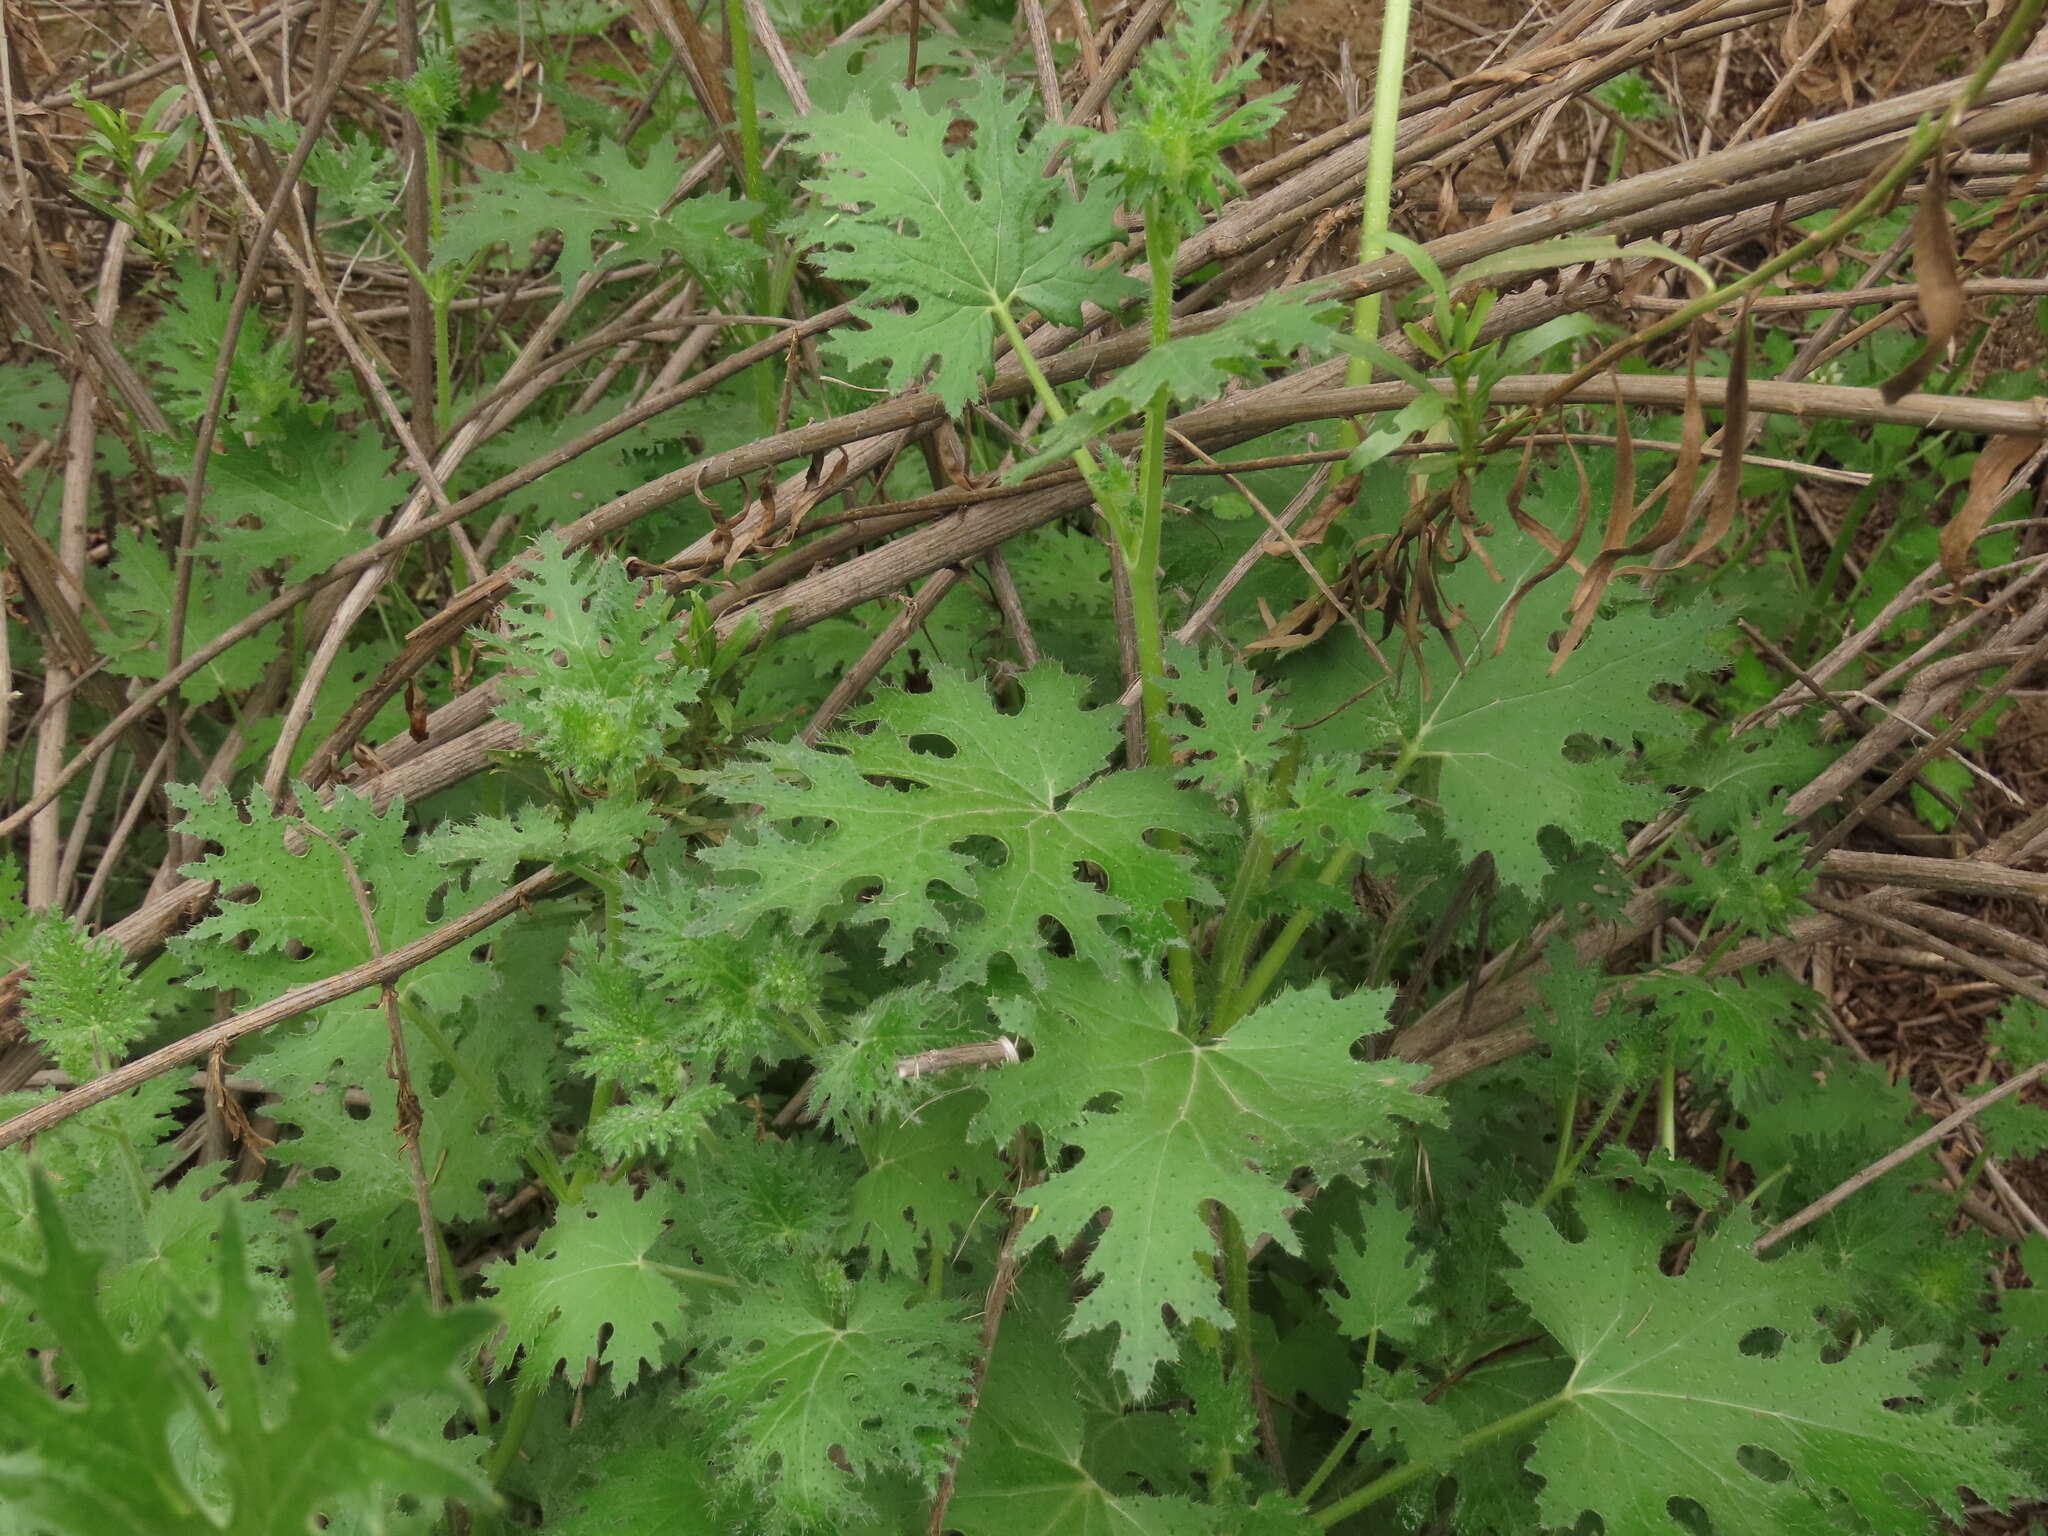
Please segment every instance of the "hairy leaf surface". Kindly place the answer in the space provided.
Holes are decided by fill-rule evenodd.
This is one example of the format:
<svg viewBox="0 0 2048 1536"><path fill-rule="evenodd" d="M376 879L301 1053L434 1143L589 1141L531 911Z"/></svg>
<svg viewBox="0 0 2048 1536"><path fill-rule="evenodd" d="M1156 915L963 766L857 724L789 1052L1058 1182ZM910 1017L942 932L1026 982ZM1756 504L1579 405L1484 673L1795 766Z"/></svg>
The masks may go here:
<svg viewBox="0 0 2048 1536"><path fill-rule="evenodd" d="M822 750L783 743L762 748L758 760L711 775L711 787L732 803L758 805L767 828L751 841L735 837L703 854L726 878L722 904L693 932L744 931L765 914L785 911L799 930L809 929L858 887L873 887L850 920L882 923L886 957L899 960L921 936L945 940L953 950L941 980L949 987L980 981L995 957L1006 956L1030 978L1044 975L1042 920L1056 921L1077 954L1103 969L1173 939L1168 903L1215 900L1213 889L1182 855L1151 845L1146 834L1162 829L1196 839L1219 832L1222 818L1199 797L1174 786L1166 770L1128 771L1093 779L1120 741L1119 710L1082 707L1080 681L1051 666L1024 674L1025 705L1017 714L1000 714L979 682L938 669L926 694L893 692L852 715L853 727L828 738ZM1084 865L1104 872L1106 890L1089 879ZM825 823L809 837L786 832ZM973 902L971 915L947 894ZM999 846L999 858L976 847Z"/></svg>

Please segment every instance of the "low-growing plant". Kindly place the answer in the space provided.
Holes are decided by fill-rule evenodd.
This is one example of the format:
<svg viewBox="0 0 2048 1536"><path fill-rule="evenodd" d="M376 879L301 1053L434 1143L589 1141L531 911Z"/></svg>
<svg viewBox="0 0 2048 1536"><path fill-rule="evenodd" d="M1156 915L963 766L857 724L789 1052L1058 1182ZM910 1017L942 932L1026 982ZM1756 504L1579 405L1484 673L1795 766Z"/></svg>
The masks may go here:
<svg viewBox="0 0 2048 1536"><path fill-rule="evenodd" d="M1916 1531L2048 1494L2048 1246L1949 1233L1966 1192L1884 1183L1829 1205L1844 1180L1912 1135L1912 1094L1837 1042L1822 998L1767 947L1816 910L1814 828L1784 810L1837 749L1810 725L1739 719L1771 693L1737 623L1775 569L1683 562L1616 572L1640 495L1631 445L1537 453L1498 435L1503 382L1613 333L1582 314L1500 335L1501 280L1611 261L1713 278L1670 247L1573 236L1451 269L1384 227L1363 254L1406 258L1423 295L1390 332L1318 288L1233 304L1217 323L1177 327L1182 255L1286 108L1206 0L1139 56L1107 132L1060 121L986 60L898 80L895 52L830 54L831 96L765 122L748 6L731 0L733 185L671 201L689 157L590 100L562 146L459 181L462 74L446 38L389 96L426 143L429 258L392 221L400 164L361 124L323 130L303 179L430 306L434 428L490 416L505 345L484 315L537 263L602 317L551 342L575 361L642 334L592 297L634 262L674 282L681 335L730 311L754 363L505 498L500 579L389 549L405 566L295 720L282 704L302 655L235 628L280 592L423 516L355 386L321 380L260 314L233 332L231 272L194 254L152 177L189 131L98 107L72 187L164 259L163 316L139 344L175 451L220 413L207 525L119 531L89 613L113 675L144 686L218 639L225 648L171 686L175 728L202 737L216 771L168 788L183 875L214 894L152 964L0 883L24 1026L57 1080L0 1098L29 1147L0 1159L0 1525L29 1534L590 1531L1082 1533ZM776 430L920 387L950 419L921 491L904 455L835 529L941 496L1079 476L1087 502L1013 539L986 602L968 580L909 615L779 627L687 576L778 550L826 492L705 490L647 525L711 560L622 559L582 517L645 483ZM1296 429L1227 445L1277 460L1289 499L1345 488L1308 545L1233 477L1316 628L1200 601L1244 541L1173 476L1230 467L1178 431L1173 414L1335 354L1410 398L1330 448ZM438 750L435 705L494 719L491 771L417 799L289 776L345 718L406 764ZM612 378L551 378L551 415L451 472L451 502L610 419ZM1850 582L1827 556L1815 592L1772 589L1784 632L1903 589L1921 531L1899 522ZM1042 356L1050 328L1124 325L1145 344L1078 378ZM1414 545L1403 600L1378 614L1336 587L1398 536ZM2012 1095L1977 1117L1987 1157L2048 1147L2043 1111ZM2042 1001L2016 999L1993 1028L2012 1076L2048 1057ZM660 101L682 59L604 67ZM291 154L299 123L245 116L242 137ZM1482 972L1518 987L1508 1012L1475 1024ZM1638 78L1605 98L1629 122L1664 105ZM596 36L603 19L552 5L555 42ZM156 1042L177 1068L107 1078ZM1590 506L1606 500L1611 536L1578 554ZM1697 400L1687 401L1680 461L1699 460Z"/></svg>

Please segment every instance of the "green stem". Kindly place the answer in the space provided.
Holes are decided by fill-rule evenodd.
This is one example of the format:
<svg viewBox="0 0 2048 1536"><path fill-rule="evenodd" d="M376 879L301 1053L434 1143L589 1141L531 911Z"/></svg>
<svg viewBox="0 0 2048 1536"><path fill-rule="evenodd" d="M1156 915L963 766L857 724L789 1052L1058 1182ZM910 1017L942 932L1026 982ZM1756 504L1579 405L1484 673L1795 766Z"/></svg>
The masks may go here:
<svg viewBox="0 0 2048 1536"><path fill-rule="evenodd" d="M445 280L437 280L425 286L432 311L436 395L435 408L435 430L438 435L452 421L452 356L450 320L451 287ZM437 135L426 131L423 123L422 135L429 208L429 241L437 244L442 235L444 198L443 171Z"/></svg>
<svg viewBox="0 0 2048 1536"><path fill-rule="evenodd" d="M1057 424L1067 419L1068 413L1044 374L1007 306L1002 304L995 309L996 318L1048 419ZM1121 547L1128 547L1128 508L1109 490L1103 470L1086 448L1076 448L1070 458L1094 495L1097 506Z"/></svg>
<svg viewBox="0 0 2048 1536"><path fill-rule="evenodd" d="M1165 427L1170 401L1168 390L1161 388L1147 404L1141 453L1139 513L1134 541L1125 549L1140 670L1141 709L1148 760L1159 767L1171 765L1171 745L1165 722L1163 639L1160 623L1157 580L1163 517ZM1151 345L1156 348L1168 343L1172 317L1174 257L1180 240L1164 200L1154 196L1147 211L1146 244L1151 283Z"/></svg>
<svg viewBox="0 0 2048 1536"><path fill-rule="evenodd" d="M1249 1251L1242 1227L1229 1208L1219 1201L1217 1207L1223 1254L1226 1302L1233 1318L1233 1367L1244 1376L1248 1395L1254 1365L1249 1273Z"/></svg>
<svg viewBox="0 0 2048 1536"><path fill-rule="evenodd" d="M525 1155L530 1166L558 1205L567 1205L575 1203L568 1180L552 1147L543 1140L537 1140L527 1147Z"/></svg>
<svg viewBox="0 0 2048 1536"><path fill-rule="evenodd" d="M836 1033L814 1005L806 1003L797 1005L795 1010L811 1034L813 1050L822 1049L836 1039Z"/></svg>
<svg viewBox="0 0 2048 1536"><path fill-rule="evenodd" d="M1658 1145L1669 1156L1676 1157L1676 1128L1675 1121L1676 1099L1676 1035L1667 1039L1659 1081L1658 1120Z"/></svg>
<svg viewBox="0 0 2048 1536"><path fill-rule="evenodd" d="M739 1289L742 1283L736 1278L717 1272L651 1261L646 1261L647 1267L668 1278L688 1282L705 1284L727 1289Z"/></svg>
<svg viewBox="0 0 2048 1536"><path fill-rule="evenodd" d="M1348 1423L1340 1439L1296 1496L1304 1502L1311 1498L1344 1463L1364 1429L1363 1423L1354 1419Z"/></svg>
<svg viewBox="0 0 2048 1536"><path fill-rule="evenodd" d="M1219 1007L1210 1031L1211 1037L1221 1037L1263 999L1314 918L1312 910L1305 907L1296 911L1263 953L1248 980ZM1333 854L1317 876L1317 884L1333 886L1349 868L1355 854L1347 849Z"/></svg>
<svg viewBox="0 0 2048 1536"><path fill-rule="evenodd" d="M1607 183L1611 184L1620 179L1626 157L1630 136L1626 127L1617 125L1614 143L1610 156L1607 171Z"/></svg>
<svg viewBox="0 0 2048 1536"><path fill-rule="evenodd" d="M1537 1425L1570 1401L1570 1394L1563 1392L1507 1415L1460 1438L1443 1457L1410 1462L1391 1471L1348 1496L1309 1517L1322 1530L1422 1479L1441 1471L1443 1467L1492 1442Z"/></svg>
<svg viewBox="0 0 2048 1536"><path fill-rule="evenodd" d="M1575 1172L1607 1125L1620 1101L1625 1088L1618 1084L1611 1093L1581 1141L1576 1144L1567 1160L1562 1161L1551 1179L1534 1203L1534 1209L1542 1210L1570 1185Z"/></svg>
<svg viewBox="0 0 2048 1536"><path fill-rule="evenodd" d="M1273 864L1271 846L1256 824L1249 834L1217 932L1210 970L1212 998L1219 1004L1231 996L1241 983L1251 944L1258 926L1250 912L1270 877Z"/></svg>
<svg viewBox="0 0 2048 1536"><path fill-rule="evenodd" d="M1390 207L1402 86L1406 70L1411 0L1385 0L1375 77L1371 127L1361 209L1360 264L1368 263L1387 254L1386 236L1390 229ZM1353 334L1359 341L1375 341L1380 328L1382 296L1376 293L1359 298L1354 305ZM1355 387L1370 383L1372 368L1367 360L1353 356L1347 367L1347 383ZM1360 430L1348 421L1345 427L1347 447L1355 443Z"/></svg>
<svg viewBox="0 0 2048 1536"><path fill-rule="evenodd" d="M1560 1100L1560 1121L1558 1131L1558 1146L1552 1174L1545 1189L1559 1186L1566 1180L1571 1163L1572 1133L1580 1100L1577 1084Z"/></svg>
<svg viewBox="0 0 2048 1536"><path fill-rule="evenodd" d="M498 1441L485 1465L486 1474L493 1488L500 1488L505 1477L515 1463L552 1374L537 1370L530 1359L522 1368L514 1403L501 1428Z"/></svg>

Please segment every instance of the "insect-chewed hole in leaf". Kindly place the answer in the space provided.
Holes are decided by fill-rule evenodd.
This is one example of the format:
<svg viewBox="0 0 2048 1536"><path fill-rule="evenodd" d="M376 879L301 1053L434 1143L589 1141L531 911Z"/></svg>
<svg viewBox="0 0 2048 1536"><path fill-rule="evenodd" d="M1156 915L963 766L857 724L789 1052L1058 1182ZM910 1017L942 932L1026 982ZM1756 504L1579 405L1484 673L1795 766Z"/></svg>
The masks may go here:
<svg viewBox="0 0 2048 1536"><path fill-rule="evenodd" d="M983 835L974 835L963 839L955 845L958 851L982 864L992 868L1006 864L1009 858L1009 846L999 838Z"/></svg>
<svg viewBox="0 0 2048 1536"><path fill-rule="evenodd" d="M339 1181L341 1177L341 1170L330 1166L324 1166L311 1169L310 1176L314 1182L323 1183L333 1183Z"/></svg>
<svg viewBox="0 0 2048 1536"><path fill-rule="evenodd" d="M1768 1327L1759 1327L1744 1335L1739 1346L1741 1353L1747 1356L1762 1358L1775 1358L1784 1346L1786 1336L1779 1330Z"/></svg>
<svg viewBox="0 0 2048 1536"><path fill-rule="evenodd" d="M1061 923L1051 917L1041 917L1036 927L1041 941L1056 958L1072 958L1075 951L1072 937Z"/></svg>
<svg viewBox="0 0 2048 1536"><path fill-rule="evenodd" d="M958 746L946 736L930 733L920 733L911 736L907 744L913 752L941 759L949 759L957 755Z"/></svg>
<svg viewBox="0 0 2048 1536"><path fill-rule="evenodd" d="M1792 1476L1792 1469L1789 1463L1770 1450L1752 1445L1744 1445L1738 1449L1737 1459L1746 1471L1767 1482L1778 1483L1787 1481Z"/></svg>
<svg viewBox="0 0 2048 1536"><path fill-rule="evenodd" d="M1717 1530L1703 1506L1694 1500L1681 1496L1674 1496L1666 1500L1666 1511L1678 1529L1692 1536L1717 1536ZM1577 1530L1584 1531L1588 1528L1583 1524ZM1602 1529L1595 1525L1592 1529Z"/></svg>

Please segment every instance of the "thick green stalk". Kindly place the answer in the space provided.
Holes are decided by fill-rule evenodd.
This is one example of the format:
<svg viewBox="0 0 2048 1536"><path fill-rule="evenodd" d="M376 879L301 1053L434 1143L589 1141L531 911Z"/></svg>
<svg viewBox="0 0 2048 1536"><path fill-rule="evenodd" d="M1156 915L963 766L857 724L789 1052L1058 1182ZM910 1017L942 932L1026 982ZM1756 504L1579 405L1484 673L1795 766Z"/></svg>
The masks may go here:
<svg viewBox="0 0 2048 1536"><path fill-rule="evenodd" d="M1295 912L1264 952L1246 982L1219 1005L1210 1035L1219 1038L1261 1002L1313 919L1315 914L1307 907ZM1332 886L1348 871L1355 856L1353 850L1345 849L1332 855L1316 878L1318 884Z"/></svg>
<svg viewBox="0 0 2048 1536"><path fill-rule="evenodd" d="M1234 993L1220 1001L1210 1034L1219 1037L1260 1003L1314 918L1309 908L1297 910L1265 950L1248 980ZM1348 871L1357 851L1341 849L1332 854L1316 877L1317 884L1332 886ZM1390 771L1386 787L1396 790L1421 754L1419 740L1405 744Z"/></svg>
<svg viewBox="0 0 2048 1536"><path fill-rule="evenodd" d="M1173 748L1167 728L1164 686L1163 625L1159 611L1158 582L1163 520L1165 436L1170 396L1162 387L1148 403L1144 420L1136 523L1121 530L1137 651L1142 729L1148 763L1170 768ZM1154 196L1147 209L1146 243L1151 285L1150 326L1152 347L1164 346L1171 337L1174 262L1180 234L1163 199ZM1193 1029L1196 1015L1196 989L1192 948L1185 944L1168 951L1168 976L1184 1018ZM1171 914L1184 941L1192 934L1192 924L1182 903L1174 903Z"/></svg>
<svg viewBox="0 0 2048 1536"><path fill-rule="evenodd" d="M995 309L996 319L1033 388L1034 396L1050 420L1057 424L1067 419L1068 413L1044 374L1007 306ZM1094 495L1098 506L1120 545L1124 545L1130 510L1108 492L1101 467L1086 449L1076 448L1070 457Z"/></svg>
<svg viewBox="0 0 2048 1536"><path fill-rule="evenodd" d="M1617 1085L1594 1118L1585 1136L1573 1147L1568 1157L1561 1157L1551 1179L1534 1202L1534 1209L1543 1210L1572 1183L1576 1171L1612 1117L1624 1091L1623 1085ZM1568 1124L1561 1141L1570 1144Z"/></svg>
<svg viewBox="0 0 2048 1536"><path fill-rule="evenodd" d="M1393 1470L1345 1498L1309 1516L1318 1527L1326 1529L1423 1478L1438 1473L1453 1462L1493 1441L1538 1425L1570 1401L1569 1393L1561 1393L1505 1416L1460 1438L1444 1457L1423 1461L1414 1461Z"/></svg>
<svg viewBox="0 0 2048 1536"><path fill-rule="evenodd" d="M1343 1464L1363 1432L1364 1426L1361 1421L1353 1419L1347 1425L1340 1439L1300 1490L1297 1497L1304 1502L1311 1498Z"/></svg>
<svg viewBox="0 0 2048 1536"><path fill-rule="evenodd" d="M1249 791L1252 805L1248 815L1250 827L1242 856L1216 932L1210 968L1211 1007L1222 1004L1240 985L1251 945L1261 926L1252 913L1275 868L1271 843L1259 828L1261 797L1284 797L1290 789L1307 741L1305 733L1294 733L1266 785Z"/></svg>
<svg viewBox="0 0 2048 1536"><path fill-rule="evenodd" d="M485 1464L486 1475L495 1489L514 1465L552 1374L534 1368L531 1360L521 1370L514 1402L501 1427L498 1441Z"/></svg>
<svg viewBox="0 0 2048 1536"><path fill-rule="evenodd" d="M1561 1098L1557 1152L1552 1173L1545 1188L1561 1185L1567 1179L1571 1165L1572 1134L1580 1101L1577 1084Z"/></svg>
<svg viewBox="0 0 2048 1536"><path fill-rule="evenodd" d="M1667 1038L1658 1089L1658 1146L1669 1156L1676 1157L1676 1041L1675 1036Z"/></svg>
<svg viewBox="0 0 2048 1536"><path fill-rule="evenodd" d="M1241 983L1250 947L1259 925L1252 918L1252 909L1269 878L1273 867L1272 848L1255 824L1248 836L1216 934L1210 968L1212 1002L1219 1006L1232 996Z"/></svg>
<svg viewBox="0 0 2048 1536"><path fill-rule="evenodd" d="M1406 69L1411 0L1385 0L1375 76L1369 154L1362 197L1359 260L1363 265L1387 254L1386 236L1390 228L1390 205L1402 87ZM1362 342L1376 339L1380 326L1382 299L1377 293L1358 298L1354 307L1353 334ZM1354 387L1370 383L1372 368L1367 360L1353 356L1347 367L1347 382ZM1347 439L1355 440L1356 429L1346 423Z"/></svg>

